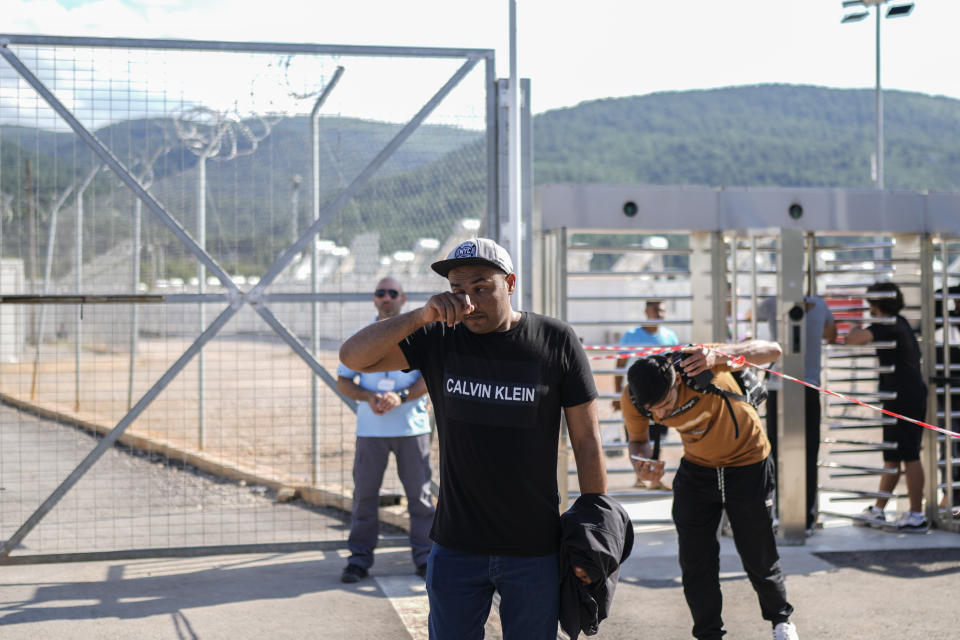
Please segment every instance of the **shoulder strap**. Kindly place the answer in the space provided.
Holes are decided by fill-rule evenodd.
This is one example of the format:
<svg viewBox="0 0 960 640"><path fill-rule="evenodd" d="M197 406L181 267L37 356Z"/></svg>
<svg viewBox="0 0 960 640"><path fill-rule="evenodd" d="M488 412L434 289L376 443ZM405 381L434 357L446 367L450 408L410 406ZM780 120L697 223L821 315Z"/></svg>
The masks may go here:
<svg viewBox="0 0 960 640"><path fill-rule="evenodd" d="M628 391L631 402L638 411L642 415L648 419L649 426L657 424L652 415L645 407L639 406L632 391L628 385ZM653 460L659 460L661 447L660 442L660 430L655 430L652 455Z"/></svg>

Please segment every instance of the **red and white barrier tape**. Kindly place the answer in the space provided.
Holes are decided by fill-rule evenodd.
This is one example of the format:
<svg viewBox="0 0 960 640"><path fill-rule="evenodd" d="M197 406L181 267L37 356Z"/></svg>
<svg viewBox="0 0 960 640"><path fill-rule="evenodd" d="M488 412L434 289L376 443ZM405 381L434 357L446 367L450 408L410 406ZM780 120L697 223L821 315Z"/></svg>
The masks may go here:
<svg viewBox="0 0 960 640"><path fill-rule="evenodd" d="M747 362L744 356L732 356L712 347L706 347L729 359L731 364L737 366L750 366L778 376L783 379L795 382L818 391L856 404L872 410L922 427L945 435L952 438L960 438L960 433L955 432L908 417L833 391L823 387L815 385L780 372ZM621 352L613 355L601 356L590 356L590 359L604 359L651 355L665 352L683 350L687 345L680 346L635 348L622 347L585 346L585 350L610 350L631 349L628 353ZM704 348L707 345L691 345Z"/></svg>
<svg viewBox="0 0 960 640"><path fill-rule="evenodd" d="M605 355L591 355L587 357L592 360L613 359L620 359L645 356L681 350L689 345L648 347L606 346L584 345L584 349L588 351L615 351L616 353Z"/></svg>

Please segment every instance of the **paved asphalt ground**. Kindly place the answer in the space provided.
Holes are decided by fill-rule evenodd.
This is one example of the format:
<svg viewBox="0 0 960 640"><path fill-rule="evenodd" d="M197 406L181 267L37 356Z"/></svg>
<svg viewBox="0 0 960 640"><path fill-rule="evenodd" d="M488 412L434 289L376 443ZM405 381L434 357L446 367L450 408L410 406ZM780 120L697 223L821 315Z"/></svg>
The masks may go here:
<svg viewBox="0 0 960 640"><path fill-rule="evenodd" d="M379 552L371 578L354 585L342 585L338 578L345 561L343 552L306 552L6 566L0 568L0 636L5 640L94 638L143 639L347 638L351 640L426 638L426 599L423 583L413 574L407 549L397 548ZM794 618L802 638L827 640L890 639L954 640L960 636L960 612L955 605L960 582L960 541L955 534L900 535L853 527L843 521L831 521L802 547L782 547L783 562L788 575L788 594L797 611ZM598 638L689 638L690 621L680 588L674 533L666 528L639 533L633 555L624 566L611 617L601 627ZM760 618L754 594L742 571L731 540L722 538L722 576L728 637L735 639L770 638L769 626ZM495 619L488 626L487 638L500 638Z"/></svg>

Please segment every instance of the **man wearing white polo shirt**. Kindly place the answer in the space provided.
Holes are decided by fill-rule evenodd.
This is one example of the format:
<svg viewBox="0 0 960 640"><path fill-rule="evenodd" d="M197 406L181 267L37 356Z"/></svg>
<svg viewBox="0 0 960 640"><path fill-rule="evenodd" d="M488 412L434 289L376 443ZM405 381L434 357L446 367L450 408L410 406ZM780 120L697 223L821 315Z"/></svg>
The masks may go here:
<svg viewBox="0 0 960 640"><path fill-rule="evenodd" d="M410 540L416 573L422 578L426 575L427 557L432 545L429 535L433 520L434 508L430 494L431 469L429 460L431 428L426 409L427 386L418 370L359 373L340 364L338 371L338 389L345 395L358 401L356 450L353 470L354 492L348 546L351 554L341 576L343 583L354 583L368 576L379 534L379 494L390 451L394 453L399 476L407 498L410 521ZM378 313L376 321L396 316L407 299L397 279L387 276L378 283L374 292L373 301Z"/></svg>

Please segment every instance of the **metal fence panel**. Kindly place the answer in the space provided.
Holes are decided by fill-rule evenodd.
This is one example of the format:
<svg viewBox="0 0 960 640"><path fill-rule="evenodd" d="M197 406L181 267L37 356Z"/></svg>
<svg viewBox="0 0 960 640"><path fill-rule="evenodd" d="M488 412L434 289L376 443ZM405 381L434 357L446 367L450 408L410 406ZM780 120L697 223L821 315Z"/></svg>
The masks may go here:
<svg viewBox="0 0 960 640"><path fill-rule="evenodd" d="M39 556L301 543L339 544L346 536L343 508L352 490L353 407L332 390L340 341L372 318L371 289L385 274L400 278L415 305L444 284L428 265L465 237L486 232L494 126L490 50L476 50L0 36L0 326L0 540L7 540L0 555ZM385 491L401 492L388 471Z"/></svg>

